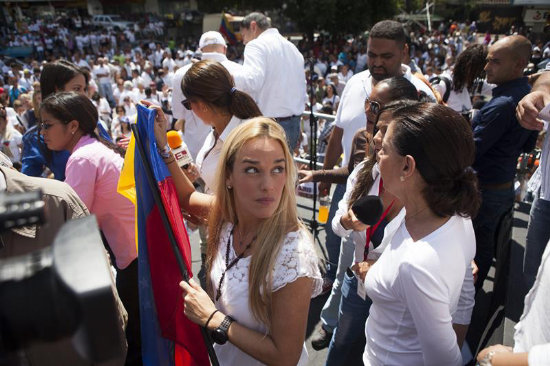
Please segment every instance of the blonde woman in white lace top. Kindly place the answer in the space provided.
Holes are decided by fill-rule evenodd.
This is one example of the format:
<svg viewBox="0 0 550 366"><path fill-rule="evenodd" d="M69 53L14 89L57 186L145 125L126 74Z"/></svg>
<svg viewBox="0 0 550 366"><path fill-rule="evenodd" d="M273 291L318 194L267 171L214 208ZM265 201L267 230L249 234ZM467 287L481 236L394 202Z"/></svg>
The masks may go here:
<svg viewBox="0 0 550 366"><path fill-rule="evenodd" d="M218 341L228 341L214 346L221 365L256 365L267 364L288 365L307 365L307 355L304 342L310 298L320 292L322 282L311 235L297 217L294 189L295 173L294 164L286 143L284 130L269 118L258 117L240 125L231 132L224 144L218 165L216 191L214 196L197 193L176 164L171 154L166 154L165 161L174 179L181 206L191 214L200 217L208 217L209 237L207 252L208 280L208 295L195 281L180 284L184 290L185 313L193 322L206 327ZM158 145L165 146L166 140L162 113L159 109L155 133Z"/></svg>

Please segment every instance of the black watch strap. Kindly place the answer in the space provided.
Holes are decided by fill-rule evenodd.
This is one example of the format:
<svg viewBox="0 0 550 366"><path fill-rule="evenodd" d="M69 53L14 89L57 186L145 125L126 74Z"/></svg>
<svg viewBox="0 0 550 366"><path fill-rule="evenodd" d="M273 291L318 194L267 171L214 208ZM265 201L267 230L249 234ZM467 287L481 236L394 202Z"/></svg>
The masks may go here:
<svg viewBox="0 0 550 366"><path fill-rule="evenodd" d="M227 315L226 315L224 319L220 325L214 330L212 332L212 338L216 343L221 344L221 345L226 343L228 339L228 330L230 326L234 321L234 320L231 316Z"/></svg>

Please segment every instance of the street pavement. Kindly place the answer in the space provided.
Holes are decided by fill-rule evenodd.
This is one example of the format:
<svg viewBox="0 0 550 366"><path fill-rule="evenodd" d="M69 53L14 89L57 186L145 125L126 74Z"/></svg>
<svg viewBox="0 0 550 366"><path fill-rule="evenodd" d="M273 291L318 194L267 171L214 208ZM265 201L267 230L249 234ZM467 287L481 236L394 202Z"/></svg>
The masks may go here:
<svg viewBox="0 0 550 366"><path fill-rule="evenodd" d="M519 319L523 309L523 300L527 292L522 279L522 262L530 205L521 203L515 206L512 237L510 248L510 274L507 281L508 294L505 306L500 306L492 320L493 326L489 330L483 329L478 324L491 317L487 312L491 305L491 295L493 290L494 268L492 268L482 290L477 294L476 303L480 303L482 310L473 318L470 333L480 333L488 340L487 344L502 343L506 345L513 345L513 327ZM309 366L318 366L326 364L327 349L316 351L311 348L311 338L315 336L320 326L320 312L329 294L315 298L311 301L306 332L306 344L309 355ZM198 273L201 264L198 231L189 232L192 251L193 272ZM307 223L312 219L311 200L297 196L299 216ZM324 258L321 247L325 241L325 234L324 229L321 225L315 245L320 259Z"/></svg>

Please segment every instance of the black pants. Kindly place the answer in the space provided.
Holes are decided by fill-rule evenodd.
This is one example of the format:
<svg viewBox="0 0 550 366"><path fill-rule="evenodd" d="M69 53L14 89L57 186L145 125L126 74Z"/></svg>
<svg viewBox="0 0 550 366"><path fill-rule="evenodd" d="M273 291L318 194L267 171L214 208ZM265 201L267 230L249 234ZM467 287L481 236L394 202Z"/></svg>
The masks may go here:
<svg viewBox="0 0 550 366"><path fill-rule="evenodd" d="M126 336L128 344L128 350L125 366L142 365L141 344L140 319L138 284L138 262L136 258L129 266L121 270L117 268L116 286L121 300L128 314L128 322L126 330Z"/></svg>

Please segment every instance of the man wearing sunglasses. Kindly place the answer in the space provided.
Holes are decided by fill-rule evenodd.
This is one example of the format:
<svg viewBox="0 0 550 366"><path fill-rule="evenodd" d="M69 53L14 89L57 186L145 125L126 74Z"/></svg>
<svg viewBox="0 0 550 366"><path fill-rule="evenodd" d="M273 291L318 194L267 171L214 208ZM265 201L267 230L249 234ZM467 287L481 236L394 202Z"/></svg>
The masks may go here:
<svg viewBox="0 0 550 366"><path fill-rule="evenodd" d="M185 120L184 139L194 160L210 131L211 127L207 125L191 111L190 104L185 97L181 89L181 83L185 75L192 65L190 63L177 70L174 76L172 85L173 89L171 105L174 119ZM226 54L227 49L225 40L219 32L209 31L200 36L199 47L202 53L202 60L211 60L220 62L229 72L233 76L236 88L241 91L250 92L245 89L243 80L244 76L243 70L243 66L227 59Z"/></svg>
<svg viewBox="0 0 550 366"><path fill-rule="evenodd" d="M435 102L435 98L431 89L419 79L412 75L410 68L402 63L409 51L406 41L406 35L402 25L398 22L390 20L384 20L375 24L370 32L368 42L368 70L356 74L347 82L342 94L336 118L336 123L327 148L324 163L324 169L332 169L343 152L342 166L348 166L353 137L358 130L366 126L366 118L365 107L370 106L371 110L381 108L378 103L368 100L372 89L379 81L396 76L403 76L413 83L418 90L423 92ZM333 193L332 202L327 223L325 227L327 233L326 240L326 246L329 259L327 267L326 282L334 281L331 294L326 303L321 314L322 326L319 336L312 340L313 349L321 350L329 345L333 329L337 326L338 309L341 295L340 286L346 269L351 263L353 256L353 246L341 245L341 238L332 232L331 222L345 191L345 184L338 184ZM320 195L327 195L330 190L330 183L320 183ZM343 257L341 262L338 257Z"/></svg>

